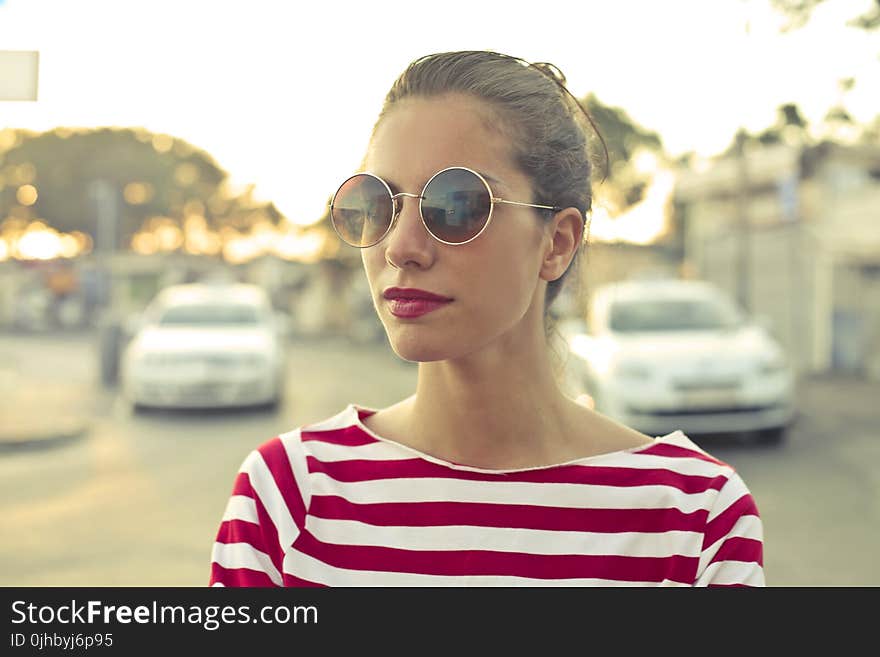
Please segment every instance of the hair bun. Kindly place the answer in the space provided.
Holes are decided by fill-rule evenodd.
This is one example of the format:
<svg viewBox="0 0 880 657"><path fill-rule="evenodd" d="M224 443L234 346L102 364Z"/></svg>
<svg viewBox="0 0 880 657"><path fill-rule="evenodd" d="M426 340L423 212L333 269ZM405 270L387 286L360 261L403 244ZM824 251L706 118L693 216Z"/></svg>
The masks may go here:
<svg viewBox="0 0 880 657"><path fill-rule="evenodd" d="M551 63L547 62L537 62L530 65L535 68L545 75L556 81L562 85L566 85L566 77L558 67Z"/></svg>

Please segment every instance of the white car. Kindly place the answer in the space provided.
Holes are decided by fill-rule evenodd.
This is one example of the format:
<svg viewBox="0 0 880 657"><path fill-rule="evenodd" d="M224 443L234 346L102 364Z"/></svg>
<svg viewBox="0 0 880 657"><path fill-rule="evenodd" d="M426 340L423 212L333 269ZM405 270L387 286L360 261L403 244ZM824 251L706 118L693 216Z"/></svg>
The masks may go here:
<svg viewBox="0 0 880 657"><path fill-rule="evenodd" d="M707 282L677 279L656 281L629 281L601 286L591 298L585 330L575 330L569 322L564 332L571 351L569 375L590 397L595 410L649 435L658 436L679 429L690 435L705 434L749 433L771 442L782 439L794 416L794 377L780 345L764 327L746 320L745 315L723 291Z"/></svg>
<svg viewBox="0 0 880 657"><path fill-rule="evenodd" d="M144 312L138 327L123 353L120 372L122 394L134 407L199 408L250 406L276 407L282 397L285 378L284 315L274 311L266 291L257 285L195 283L171 286L160 291Z"/></svg>

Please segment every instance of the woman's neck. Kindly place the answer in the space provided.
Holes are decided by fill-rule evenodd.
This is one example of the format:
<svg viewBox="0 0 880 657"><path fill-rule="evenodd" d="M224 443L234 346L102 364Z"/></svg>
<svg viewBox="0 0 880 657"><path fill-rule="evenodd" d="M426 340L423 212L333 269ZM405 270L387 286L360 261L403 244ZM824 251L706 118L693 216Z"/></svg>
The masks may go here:
<svg viewBox="0 0 880 657"><path fill-rule="evenodd" d="M448 460L476 466L501 468L555 461L570 432L571 402L560 391L545 351L537 350L530 356L519 353L515 357L497 352L480 354L452 361L420 363L416 393L401 410L412 446Z"/></svg>

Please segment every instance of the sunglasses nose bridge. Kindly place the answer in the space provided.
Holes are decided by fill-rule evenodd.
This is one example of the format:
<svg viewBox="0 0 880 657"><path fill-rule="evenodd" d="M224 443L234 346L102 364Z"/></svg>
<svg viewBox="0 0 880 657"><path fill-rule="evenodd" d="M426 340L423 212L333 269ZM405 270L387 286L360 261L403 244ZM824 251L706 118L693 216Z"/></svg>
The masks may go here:
<svg viewBox="0 0 880 657"><path fill-rule="evenodd" d="M401 216L404 211L404 204L403 202L406 197L413 199L414 204L410 211L415 213L416 224L422 229L426 229L425 223L422 217L420 204L424 196L415 193L399 192L391 196L393 204L392 210L393 214L392 219L392 225L390 226L387 234L396 233L400 233L401 228L400 226ZM426 235L430 237L430 231L426 231ZM410 230L406 227L405 232ZM408 219L407 226L409 226Z"/></svg>
<svg viewBox="0 0 880 657"><path fill-rule="evenodd" d="M394 222L400 214L403 208L403 204L402 199L407 197L419 200L425 198L421 195L411 193L400 192L391 196L393 213L392 220Z"/></svg>
<svg viewBox="0 0 880 657"><path fill-rule="evenodd" d="M421 195L415 194L412 193L400 192L391 196L392 200L396 205L400 205L400 201L397 200L403 197L407 197L416 199L420 199L425 198Z"/></svg>

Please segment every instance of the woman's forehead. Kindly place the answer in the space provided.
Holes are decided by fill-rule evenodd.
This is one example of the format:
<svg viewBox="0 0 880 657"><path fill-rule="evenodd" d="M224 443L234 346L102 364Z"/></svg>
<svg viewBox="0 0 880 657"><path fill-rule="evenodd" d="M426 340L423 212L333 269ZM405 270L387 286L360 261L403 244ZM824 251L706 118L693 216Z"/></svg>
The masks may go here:
<svg viewBox="0 0 880 657"><path fill-rule="evenodd" d="M493 127L488 114L492 112L486 103L474 98L461 96L445 96L436 98L412 98L401 101L383 116L373 134L365 160L365 169L380 175L419 175L429 177L441 169L453 166L463 166L474 169L484 175L490 183L503 184L515 170L510 142L505 134Z"/></svg>
<svg viewBox="0 0 880 657"><path fill-rule="evenodd" d="M444 96L424 98L409 98L398 102L383 115L374 131L372 142L401 138L408 140L417 139L437 142L441 146L441 141L450 142L475 140L480 143L506 141L506 136L497 128L498 118L490 106L484 102L472 97L460 95L444 95Z"/></svg>

